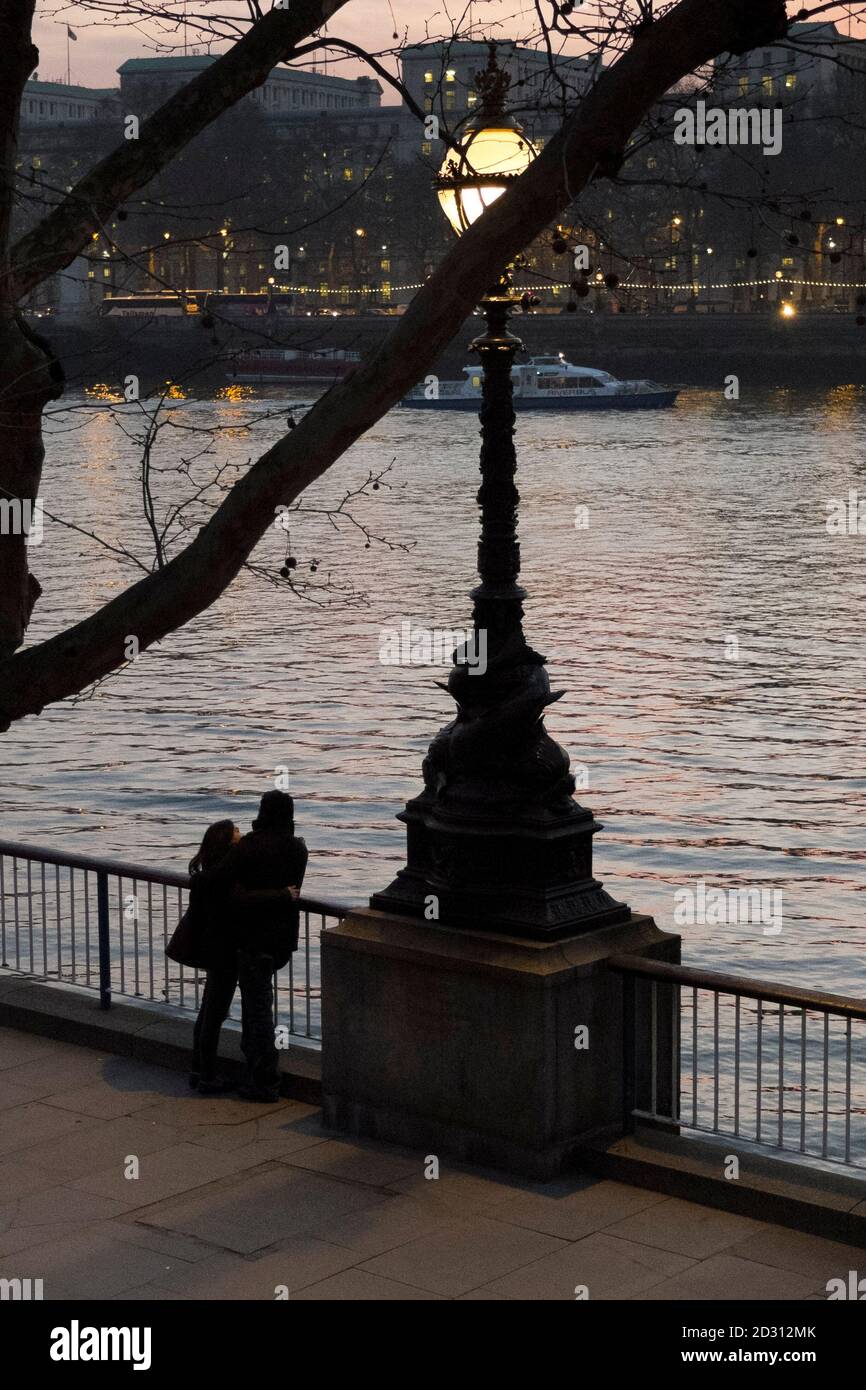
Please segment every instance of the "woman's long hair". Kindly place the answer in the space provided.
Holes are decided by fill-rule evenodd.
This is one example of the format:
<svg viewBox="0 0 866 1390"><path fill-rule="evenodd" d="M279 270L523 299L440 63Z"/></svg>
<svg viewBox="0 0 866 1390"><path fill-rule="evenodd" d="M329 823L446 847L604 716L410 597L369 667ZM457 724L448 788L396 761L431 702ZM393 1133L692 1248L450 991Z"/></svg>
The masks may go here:
<svg viewBox="0 0 866 1390"><path fill-rule="evenodd" d="M235 828L234 822L228 819L211 824L204 834L200 848L189 864L189 872L191 876L199 872L211 869L225 856L232 844Z"/></svg>

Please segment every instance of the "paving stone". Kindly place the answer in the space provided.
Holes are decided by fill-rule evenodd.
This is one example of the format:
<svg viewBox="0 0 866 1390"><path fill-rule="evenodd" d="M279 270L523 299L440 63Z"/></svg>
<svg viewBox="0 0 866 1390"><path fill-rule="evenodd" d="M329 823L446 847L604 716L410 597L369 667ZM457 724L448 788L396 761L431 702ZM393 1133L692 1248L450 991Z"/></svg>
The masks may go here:
<svg viewBox="0 0 866 1390"><path fill-rule="evenodd" d="M803 1300L815 1291L815 1279L732 1256L727 1254L717 1255L693 1265L687 1272L657 1285L647 1294L640 1294L635 1297L662 1301L677 1300L744 1301Z"/></svg>
<svg viewBox="0 0 866 1390"><path fill-rule="evenodd" d="M364 1263L360 1268L366 1272L373 1273L453 1298L520 1267L537 1261L563 1247L565 1243L549 1236L484 1218L476 1218L452 1224L395 1248Z"/></svg>
<svg viewBox="0 0 866 1390"><path fill-rule="evenodd" d="M94 1300L109 1298L121 1291L151 1282L159 1275L171 1274L178 1262L164 1255L90 1232L71 1232L64 1241L39 1244L0 1260L0 1278L43 1278L45 1300L87 1299Z"/></svg>
<svg viewBox="0 0 866 1390"><path fill-rule="evenodd" d="M145 1285L137 1289L129 1290L113 1295L108 1301L136 1302L141 1301L189 1301L185 1295L154 1285Z"/></svg>
<svg viewBox="0 0 866 1390"><path fill-rule="evenodd" d="M35 1034L18 1031L0 1026L0 1070L19 1065L52 1053L56 1056L63 1054L69 1046Z"/></svg>
<svg viewBox="0 0 866 1390"><path fill-rule="evenodd" d="M104 1054L84 1048L78 1048L62 1053L50 1053L46 1056L39 1056L7 1070L9 1078L16 1084L40 1087L43 1096L70 1090L78 1086L99 1080L109 1058Z"/></svg>
<svg viewBox="0 0 866 1390"><path fill-rule="evenodd" d="M22 1155L21 1159L8 1158L0 1159L0 1208L23 1196L57 1186L57 1177L46 1170L27 1163Z"/></svg>
<svg viewBox="0 0 866 1390"><path fill-rule="evenodd" d="M353 1215L343 1215L337 1220L316 1228L310 1232L326 1241L345 1246L358 1253L359 1257L369 1258L454 1223L455 1218L452 1212L436 1208L433 1204L418 1202L409 1197L397 1196L387 1202L376 1205Z"/></svg>
<svg viewBox="0 0 866 1390"><path fill-rule="evenodd" d="M577 1240L645 1209L667 1200L662 1194L612 1181L601 1181L570 1192L521 1194L495 1205L495 1219L526 1227L569 1240Z"/></svg>
<svg viewBox="0 0 866 1390"><path fill-rule="evenodd" d="M815 1276L824 1281L834 1278L847 1278L850 1270L862 1270L862 1277L866 1277L866 1249L840 1243L804 1233L777 1227L769 1227L730 1247L727 1254L807 1276Z"/></svg>
<svg viewBox="0 0 866 1390"><path fill-rule="evenodd" d="M0 1129L0 1155L28 1150L41 1142L63 1135L70 1136L75 1132L89 1131L103 1123L90 1117L85 1117L37 1102L30 1102L21 1106L3 1111Z"/></svg>
<svg viewBox="0 0 866 1390"><path fill-rule="evenodd" d="M98 1230L104 1230L112 1239L119 1239L163 1254L170 1255L191 1263L210 1257L216 1252L213 1246L191 1237L138 1223L133 1216L123 1216L106 1223Z"/></svg>
<svg viewBox="0 0 866 1390"><path fill-rule="evenodd" d="M27 1150L27 1161L54 1173L58 1180L70 1181L87 1176L103 1175L107 1170L116 1170L122 1179L122 1167L128 1155L141 1157L178 1144L177 1132L165 1126L147 1123L136 1118L123 1118L101 1122L79 1133L31 1147Z"/></svg>
<svg viewBox="0 0 866 1390"><path fill-rule="evenodd" d="M291 1294L354 1265L358 1259L357 1253L306 1235L297 1235L281 1243L279 1250L253 1259L222 1253L211 1256L188 1269L180 1268L164 1279L155 1281L186 1296L201 1299L276 1301L276 1288L285 1286Z"/></svg>
<svg viewBox="0 0 866 1390"><path fill-rule="evenodd" d="M486 1283L485 1290L518 1300L575 1301L577 1288L588 1290L589 1301L626 1299L658 1285L671 1276L692 1268L695 1262L686 1257L619 1239L607 1233L595 1233L506 1276Z"/></svg>
<svg viewBox="0 0 866 1390"><path fill-rule="evenodd" d="M439 1295L419 1288L402 1284L353 1268L301 1290L292 1297L292 1302L306 1301L442 1301Z"/></svg>
<svg viewBox="0 0 866 1390"><path fill-rule="evenodd" d="M701 1259L721 1251L764 1229L763 1224L748 1218L677 1199L668 1198L606 1228L611 1235Z"/></svg>
<svg viewBox="0 0 866 1390"><path fill-rule="evenodd" d="M339 1217L390 1199L374 1192L368 1187L337 1181L281 1164L265 1170L239 1176L219 1187L165 1205L162 1209L138 1215L145 1223L182 1232L231 1250L246 1254L262 1249L295 1234L309 1231Z"/></svg>
<svg viewBox="0 0 866 1390"><path fill-rule="evenodd" d="M45 1093L42 1085L17 1085L12 1078L17 1074L18 1069L13 1067L0 1072L0 1111L20 1106L39 1099Z"/></svg>
<svg viewBox="0 0 866 1390"><path fill-rule="evenodd" d="M242 1151L224 1154L207 1151L192 1145L179 1144L140 1155L139 1177L132 1179L126 1178L122 1163L75 1180L69 1185L76 1190L112 1198L119 1202L125 1202L129 1210L136 1210L185 1192L203 1187L210 1182L256 1164L257 1158Z"/></svg>
<svg viewBox="0 0 866 1390"><path fill-rule="evenodd" d="M188 1126L243 1124L266 1116L270 1113L280 1114L291 1107L292 1102L287 1100L273 1105L248 1102L234 1096L229 1092L215 1096L206 1096L187 1088L185 1094L161 1099L158 1103L139 1112L139 1118L177 1128Z"/></svg>
<svg viewBox="0 0 866 1390"><path fill-rule="evenodd" d="M424 1158L421 1154L402 1155L397 1151L390 1151L387 1145L366 1144L362 1141L353 1143L328 1139L284 1156L282 1161L292 1165L377 1187L384 1187L407 1176L423 1172Z"/></svg>
<svg viewBox="0 0 866 1390"><path fill-rule="evenodd" d="M389 1190L422 1201L427 1201L448 1209L456 1216L467 1216L475 1214L489 1214L489 1210L518 1195L523 1195L525 1188L518 1180L511 1183L501 1178L489 1178L441 1165L439 1178L427 1179L422 1172L389 1183Z"/></svg>

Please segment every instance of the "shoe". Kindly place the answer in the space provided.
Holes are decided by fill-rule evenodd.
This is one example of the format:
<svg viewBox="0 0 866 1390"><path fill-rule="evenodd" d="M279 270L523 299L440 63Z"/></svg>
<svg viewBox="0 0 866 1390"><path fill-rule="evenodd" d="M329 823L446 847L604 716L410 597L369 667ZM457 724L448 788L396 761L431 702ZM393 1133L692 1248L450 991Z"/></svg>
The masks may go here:
<svg viewBox="0 0 866 1390"><path fill-rule="evenodd" d="M216 1076L209 1078L203 1078L198 1081L198 1089L200 1094L211 1095L223 1093L230 1089L230 1084L223 1076Z"/></svg>
<svg viewBox="0 0 866 1390"><path fill-rule="evenodd" d="M251 1101L263 1103L276 1103L281 1099L278 1088L269 1089L261 1088L249 1085L240 1086L238 1093L241 1098Z"/></svg>
<svg viewBox="0 0 866 1390"><path fill-rule="evenodd" d="M188 1082L190 1088L197 1089L200 1082L200 1073L193 1071L189 1073Z"/></svg>

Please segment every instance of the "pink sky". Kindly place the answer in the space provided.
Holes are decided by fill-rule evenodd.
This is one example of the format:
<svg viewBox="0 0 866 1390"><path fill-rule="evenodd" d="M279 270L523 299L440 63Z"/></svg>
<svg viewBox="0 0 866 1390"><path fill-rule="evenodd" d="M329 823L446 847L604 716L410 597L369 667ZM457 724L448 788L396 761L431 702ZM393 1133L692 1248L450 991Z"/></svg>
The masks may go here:
<svg viewBox="0 0 866 1390"><path fill-rule="evenodd" d="M42 80L65 80L67 60L66 21L78 35L78 41L70 45L72 83L88 86L109 87L117 85L116 69L127 57L154 56L160 50L139 31L115 21L92 28L93 14L81 6L67 5L61 20L46 17L58 11L58 0L37 0L37 19L33 35L40 52L39 75ZM387 0L351 0L330 25L330 32L370 48L390 46L394 25ZM504 37L522 37L532 26L534 6L526 0L474 0L475 27L479 33L498 33ZM444 8L437 0L390 0L398 34L408 33L409 42L423 41L428 31L433 37L452 30ZM354 76L365 70L359 63L333 65L328 69L338 75ZM448 13L457 18L465 10L465 0L453 0L448 5ZM584 13L591 14L595 0L585 0ZM838 14L825 16L843 24L843 7ZM231 0L214 7L224 13L231 7ZM801 7L802 0L788 5L791 15ZM190 13L201 7L193 0L188 0ZM866 5L856 6L866 14ZM195 41L190 30L190 45Z"/></svg>

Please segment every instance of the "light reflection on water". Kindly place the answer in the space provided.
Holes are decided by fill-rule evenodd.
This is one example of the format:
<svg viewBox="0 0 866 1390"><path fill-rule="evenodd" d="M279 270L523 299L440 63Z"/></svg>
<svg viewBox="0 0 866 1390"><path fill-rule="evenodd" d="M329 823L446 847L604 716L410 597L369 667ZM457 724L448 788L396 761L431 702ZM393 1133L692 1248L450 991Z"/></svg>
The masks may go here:
<svg viewBox="0 0 866 1390"><path fill-rule="evenodd" d="M595 867L611 892L671 928L675 889L695 882L784 888L784 930L769 938L757 927L683 927L686 960L853 993L866 993L863 854L866 537L830 537L825 503L855 487L866 497L866 393L844 386L827 393L771 392L733 404L719 393L687 392L671 412L522 416L519 422L521 530L528 635L549 658L553 686L567 694L548 714L549 729L590 772L584 799L606 826L595 842ZM430 737L451 715L450 701L434 683L444 672L378 663L379 629L406 618L433 628L465 625L475 564L478 425L472 416L394 410L306 496L320 506L394 459L390 483L354 507L377 534L415 546L411 553L365 545L360 534L338 542L325 517L306 518L291 540L303 576L311 562L368 595L366 607L314 606L244 574L220 603L78 706L54 707L7 734L3 834L8 838L168 866L184 865L205 823L229 814L246 827L278 764L289 764L301 827L313 851L307 887L317 895L359 901L389 881L403 854L403 831L393 815L420 783L420 763ZM47 510L143 552L136 449L104 410L90 408L55 421L49 442L43 491ZM135 574L81 535L48 522L33 566L45 588L30 638L44 637L118 592ZM288 402L261 392L259 401L175 402L155 462L172 467L199 448L184 426L223 424L209 462L244 465L282 432ZM275 530L255 556L275 569L285 554L285 537ZM164 497L176 496L181 479L159 475ZM589 529L575 529L575 507L589 506ZM739 639L739 660L725 657L730 635Z"/></svg>

